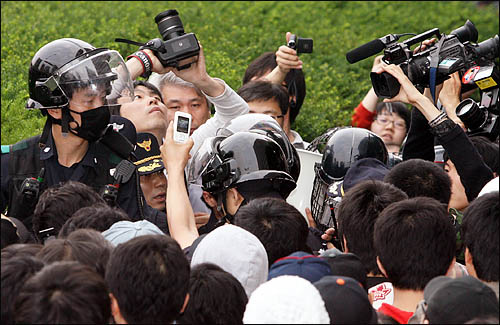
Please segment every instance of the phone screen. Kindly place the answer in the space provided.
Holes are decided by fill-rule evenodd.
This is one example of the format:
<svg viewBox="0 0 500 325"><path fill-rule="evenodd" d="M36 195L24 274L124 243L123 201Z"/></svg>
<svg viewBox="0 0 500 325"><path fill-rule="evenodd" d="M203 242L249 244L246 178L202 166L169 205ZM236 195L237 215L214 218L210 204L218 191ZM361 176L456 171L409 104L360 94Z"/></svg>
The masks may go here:
<svg viewBox="0 0 500 325"><path fill-rule="evenodd" d="M177 129L178 132L187 133L189 132L189 128L188 130L189 124L189 119L182 116L178 116L178 120Z"/></svg>

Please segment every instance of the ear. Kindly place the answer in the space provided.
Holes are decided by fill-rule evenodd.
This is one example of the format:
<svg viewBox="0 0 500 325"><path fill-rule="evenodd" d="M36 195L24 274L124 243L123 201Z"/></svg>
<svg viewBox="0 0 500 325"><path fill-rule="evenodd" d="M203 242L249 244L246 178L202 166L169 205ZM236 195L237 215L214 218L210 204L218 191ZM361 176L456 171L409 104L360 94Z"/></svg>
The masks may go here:
<svg viewBox="0 0 500 325"><path fill-rule="evenodd" d="M127 324L126 320L125 320L121 314L120 309L118 303L116 299L112 293L109 294L109 295L111 302L111 312L114 320L116 324Z"/></svg>
<svg viewBox="0 0 500 325"><path fill-rule="evenodd" d="M467 271L471 277L472 276L478 279L477 273L474 266L473 261L473 257L470 252L468 248L466 246L465 251L465 263Z"/></svg>
<svg viewBox="0 0 500 325"><path fill-rule="evenodd" d="M52 117L55 119L61 119L62 117L62 110L60 109L47 109L47 113Z"/></svg>
<svg viewBox="0 0 500 325"><path fill-rule="evenodd" d="M211 208L215 208L217 204L216 200L215 199L209 192L205 191L203 191L202 197L203 195L203 199Z"/></svg>
<svg viewBox="0 0 500 325"><path fill-rule="evenodd" d="M349 253L349 251L346 240L345 236L343 234L342 238L343 236L342 240L343 240L344 253Z"/></svg>
<svg viewBox="0 0 500 325"><path fill-rule="evenodd" d="M386 271L381 262L379 256L377 256L377 264L381 272L384 276L384 277L388 278Z"/></svg>
<svg viewBox="0 0 500 325"><path fill-rule="evenodd" d="M185 299L184 303L180 311L181 314L184 313L185 310L188 304L190 296L189 293L187 293Z"/></svg>
<svg viewBox="0 0 500 325"><path fill-rule="evenodd" d="M455 269L455 265L456 259L455 256L450 264L448 269L445 275L450 277L455 278L457 277Z"/></svg>

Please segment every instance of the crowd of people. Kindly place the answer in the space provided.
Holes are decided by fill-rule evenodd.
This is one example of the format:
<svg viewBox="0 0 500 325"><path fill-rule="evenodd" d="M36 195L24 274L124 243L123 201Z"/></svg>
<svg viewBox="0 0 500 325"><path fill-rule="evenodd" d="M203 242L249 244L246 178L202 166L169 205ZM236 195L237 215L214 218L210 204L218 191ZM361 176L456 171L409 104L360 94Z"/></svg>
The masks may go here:
<svg viewBox="0 0 500 325"><path fill-rule="evenodd" d="M371 72L392 74L402 86L395 98L380 100L372 87L352 113L352 126L334 126L319 138L307 143L292 127L306 97L303 56L290 46L280 45L276 52L265 52L247 66L241 87L235 91L224 80L208 75L202 44L196 60L184 69L164 65L153 50L143 47L124 60L116 50L97 48L81 39L65 38L49 42L36 52L29 68L29 98L25 108L39 110L47 120L41 134L1 148L1 260L2 324L135 323L272 323L359 324L499 323L499 136L471 135L454 108L478 88L463 94L458 71L440 85L435 102L427 89L419 92L399 66L387 64L377 55ZM307 150L323 154L314 167L309 210L286 202L305 166L300 159ZM175 112L189 113L192 118L187 143L174 141ZM434 40L428 40L420 48L432 46ZM286 33L286 45L293 34Z"/></svg>

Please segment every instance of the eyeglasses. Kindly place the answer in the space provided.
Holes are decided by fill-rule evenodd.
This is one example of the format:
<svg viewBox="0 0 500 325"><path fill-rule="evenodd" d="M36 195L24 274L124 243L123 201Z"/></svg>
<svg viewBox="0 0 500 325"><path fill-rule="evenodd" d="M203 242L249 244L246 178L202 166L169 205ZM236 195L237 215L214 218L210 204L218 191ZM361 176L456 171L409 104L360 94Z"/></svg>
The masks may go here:
<svg viewBox="0 0 500 325"><path fill-rule="evenodd" d="M396 129L402 129L400 130L406 129L406 123L403 121L397 121L391 120L385 117L381 116L382 117L378 117L374 120L376 121L383 126L387 126L390 123L392 123Z"/></svg>

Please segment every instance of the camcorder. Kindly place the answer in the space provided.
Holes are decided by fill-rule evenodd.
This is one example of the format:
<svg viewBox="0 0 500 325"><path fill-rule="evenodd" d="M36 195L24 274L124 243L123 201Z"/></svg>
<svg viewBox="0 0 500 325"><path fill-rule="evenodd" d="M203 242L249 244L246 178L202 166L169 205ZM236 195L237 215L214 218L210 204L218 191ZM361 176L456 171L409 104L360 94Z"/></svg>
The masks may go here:
<svg viewBox="0 0 500 325"><path fill-rule="evenodd" d="M498 57L499 51L499 39L497 35L476 45L478 33L473 23L468 19L464 26L457 28L448 35L440 33L438 28L434 28L411 38L400 43L397 42L401 36L409 35L411 34L389 34L381 38L372 41L347 53L346 58L351 64L376 54L384 49L384 55L382 59L385 63L399 65L414 85L429 88L431 84L431 68L435 68L436 72L434 85L438 85L445 81L449 75L457 71L463 72L476 65L484 66L493 64L494 59ZM400 85L396 78L386 72L380 74L370 73L373 87L377 95L382 98L393 98L399 91ZM436 36L439 41L428 49L414 54L409 47L432 37Z"/></svg>
<svg viewBox="0 0 500 325"><path fill-rule="evenodd" d="M500 111L498 104L499 73L497 60L500 53L500 43L498 35L477 44L478 34L477 30L471 21L467 20L464 25L454 30L448 35L440 33L438 28L431 29L398 44L399 37L415 34L390 34L363 45L347 53L346 58L351 64L369 57L384 50L382 61L386 63L399 65L412 83L419 88L431 88L444 82L452 73L459 71L462 83L461 89L462 93L477 87L481 90L481 101L479 105L472 99L463 100L456 109L457 115L468 129L467 134L472 135L484 135L493 140L498 136L500 127L498 117ZM382 98L392 98L399 93L400 85L396 78L386 72L379 74L371 71L370 76L375 93ZM434 36L439 40L426 50L414 54L410 47Z"/></svg>
<svg viewBox="0 0 500 325"><path fill-rule="evenodd" d="M294 34L292 34L288 42L287 46L297 51L297 54L304 53L312 53L313 51L313 40L310 38L304 38L298 37Z"/></svg>

